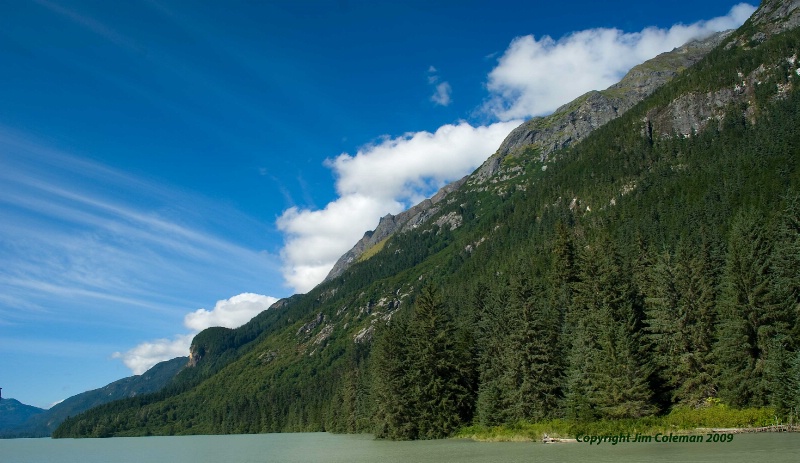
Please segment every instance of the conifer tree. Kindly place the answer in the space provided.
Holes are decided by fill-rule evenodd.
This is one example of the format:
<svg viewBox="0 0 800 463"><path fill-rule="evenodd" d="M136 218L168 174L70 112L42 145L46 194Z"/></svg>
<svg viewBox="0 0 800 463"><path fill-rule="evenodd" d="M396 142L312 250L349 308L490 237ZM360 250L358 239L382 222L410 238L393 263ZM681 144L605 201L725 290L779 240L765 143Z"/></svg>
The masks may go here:
<svg viewBox="0 0 800 463"><path fill-rule="evenodd" d="M800 195L790 195L786 201L786 206L781 214L779 228L772 258L772 269L774 276L774 280L772 288L772 297L776 304L780 323L784 324L783 329L789 331L787 349L792 350L800 350Z"/></svg>
<svg viewBox="0 0 800 463"><path fill-rule="evenodd" d="M481 424L488 426L498 425L506 422L510 419L508 413L509 407L507 396L508 389L504 383L506 370L505 343L510 331L511 324L507 308L510 298L507 285L497 286L480 302L476 341L479 347L478 370L478 390L476 406L477 421Z"/></svg>
<svg viewBox="0 0 800 463"><path fill-rule="evenodd" d="M555 236L552 251L552 257L549 277L548 281L550 290L550 306L560 312L562 321L572 303L572 287L576 280L575 255L575 247L568 228L563 222L559 221L556 225Z"/></svg>
<svg viewBox="0 0 800 463"><path fill-rule="evenodd" d="M470 389L470 373L467 366L466 348L457 343L458 337L452 319L435 290L430 287L424 287L415 303L415 310L409 326L408 362L410 367L406 374L414 396L417 410L416 418L419 438L441 438L450 435L460 426L471 418L472 402L474 398Z"/></svg>
<svg viewBox="0 0 800 463"><path fill-rule="evenodd" d="M512 280L510 302L509 306L511 326L509 335L505 342L505 377L504 386L508 388L509 418L514 421L521 420L541 420L553 415L558 404L562 367L558 350L559 322L558 312L551 309L547 303L540 277L538 285L519 271Z"/></svg>
<svg viewBox="0 0 800 463"><path fill-rule="evenodd" d="M677 255L674 259L667 250L660 254L651 270L646 299L647 335L653 347L654 359L660 380L671 390L671 402L697 404L714 393L713 380L713 360L711 356L713 343L714 311L714 290L709 274L706 255L702 252L693 252L684 245L680 245Z"/></svg>
<svg viewBox="0 0 800 463"><path fill-rule="evenodd" d="M595 385L593 380L595 364L594 359L597 351L593 334L595 332L593 324L587 318L579 318L577 324L571 332L571 342L565 374L563 409L567 419L582 421L591 421L597 417L597 412L594 407Z"/></svg>
<svg viewBox="0 0 800 463"><path fill-rule="evenodd" d="M800 337L798 315L800 315L800 196L788 196L787 204L781 216L771 261L772 279L771 295L775 310L771 321L776 327L769 354L765 362L766 386L770 394L770 404L774 406L785 416L796 417L800 409Z"/></svg>
<svg viewBox="0 0 800 463"><path fill-rule="evenodd" d="M655 409L651 402L652 394L649 385L651 370L640 332L640 321L635 309L629 281L620 270L619 257L611 240L606 236L591 245L581 256L581 267L575 297L580 314L587 322L581 335L584 345L575 347L569 360L580 363L584 362L576 355L587 355L579 350L590 350L593 368L581 378L570 378L584 383L589 402L600 416L612 418L638 417L653 413ZM570 391L570 397L574 399L574 391Z"/></svg>
<svg viewBox="0 0 800 463"><path fill-rule="evenodd" d="M401 439L416 439L418 434L416 417L417 413L417 400L407 374L410 368L408 322L402 318L396 316L388 326L377 329L371 361L373 384L372 389L375 411L375 434L378 438Z"/></svg>
<svg viewBox="0 0 800 463"><path fill-rule="evenodd" d="M770 268L771 243L763 227L763 219L752 213L741 213L734 219L730 234L719 309L718 341L715 346L715 356L717 360L720 390L720 397L732 405L739 406L761 406L766 404L769 393L764 376L765 361L772 341L778 336L784 334L776 316L776 307L770 296L772 274Z"/></svg>

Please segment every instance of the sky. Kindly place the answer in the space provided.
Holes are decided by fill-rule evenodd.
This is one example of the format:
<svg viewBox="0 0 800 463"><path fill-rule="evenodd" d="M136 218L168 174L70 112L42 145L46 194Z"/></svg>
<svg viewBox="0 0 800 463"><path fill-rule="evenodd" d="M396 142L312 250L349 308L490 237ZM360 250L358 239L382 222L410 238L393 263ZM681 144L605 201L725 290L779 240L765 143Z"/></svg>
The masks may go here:
<svg viewBox="0 0 800 463"><path fill-rule="evenodd" d="M238 327L280 298L310 290L324 278L336 260L384 215L401 211L477 168L524 119L547 114L585 92L610 86L638 63L714 31L737 27L756 9L754 5L723 0L658 2L411 0L405 2L346 0L182 1L160 0L125 1L0 1L0 386L5 396L44 408L76 394L143 371L159 361L187 354L192 335L209 326Z"/></svg>

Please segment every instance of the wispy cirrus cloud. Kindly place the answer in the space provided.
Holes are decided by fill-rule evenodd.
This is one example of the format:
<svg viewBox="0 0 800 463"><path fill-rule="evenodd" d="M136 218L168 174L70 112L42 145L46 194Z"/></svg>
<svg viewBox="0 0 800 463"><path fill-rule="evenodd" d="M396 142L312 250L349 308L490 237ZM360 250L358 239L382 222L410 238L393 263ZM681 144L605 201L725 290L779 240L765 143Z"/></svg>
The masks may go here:
<svg viewBox="0 0 800 463"><path fill-rule="evenodd" d="M76 23L95 34L117 45L137 52L141 51L141 47L128 37L121 34L99 21L91 17L84 15L73 9L70 9L58 4L45 0L32 0L37 4Z"/></svg>
<svg viewBox="0 0 800 463"><path fill-rule="evenodd" d="M196 194L180 191L114 170L99 163L53 149L37 138L0 126L0 265L0 324L16 326L18 332L49 332L65 341L80 339L88 343L86 327L97 324L112 326L120 333L119 342L133 344L143 332L175 331L168 326L181 323L187 311L222 295L272 287L268 280L280 278L277 257L262 250L252 235L264 225L237 211ZM210 311L208 319L225 321L234 315Z"/></svg>

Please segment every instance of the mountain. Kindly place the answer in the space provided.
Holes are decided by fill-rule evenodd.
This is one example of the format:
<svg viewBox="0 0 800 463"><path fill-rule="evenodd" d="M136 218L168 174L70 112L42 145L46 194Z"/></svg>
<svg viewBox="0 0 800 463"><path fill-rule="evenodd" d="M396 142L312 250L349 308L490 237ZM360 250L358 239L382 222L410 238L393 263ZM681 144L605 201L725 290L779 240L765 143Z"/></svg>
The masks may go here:
<svg viewBox="0 0 800 463"><path fill-rule="evenodd" d="M632 70L618 86L585 95L546 118L535 118L514 131L481 168L408 214L385 218L340 271L308 293L283 300L238 329L205 329L192 342L192 363L162 392L107 403L64 421L53 437L301 431L373 432L380 437L407 439L443 437L468 424L495 425L560 418L580 423L645 417L720 402L729 407L766 407L784 420L798 419L800 380L800 137L800 31L796 26L800 0L766 0L739 30L682 48Z"/></svg>
<svg viewBox="0 0 800 463"><path fill-rule="evenodd" d="M0 400L0 433L4 434L9 433L13 437L14 435L13 430L20 426L32 417L46 412L46 410L36 407L24 404L12 398L4 398Z"/></svg>
<svg viewBox="0 0 800 463"><path fill-rule="evenodd" d="M698 61L727 37L733 31L727 31L714 34L702 40L692 41L669 52L664 53L631 69L620 82L603 91L591 91L558 109L551 115L544 117L536 117L524 123L510 133L496 152L486 160L476 173L446 185L430 198L397 215L389 214L382 218L375 230L366 232L363 238L349 251L340 258L326 277L327 282L340 275L351 265L359 261L365 253L382 245L389 236L419 227L440 210L440 203L450 193L460 188L470 177L485 180L497 174L503 160L507 156L520 153L524 150L537 149L541 161L545 161L551 154L580 141L595 129L620 116L661 86Z"/></svg>
<svg viewBox="0 0 800 463"><path fill-rule="evenodd" d="M7 406L6 402L19 404L16 408L16 415L19 419L7 420L4 414L0 416L0 437L41 437L50 436L55 429L66 419L94 407L116 400L155 392L162 389L168 383L187 365L188 359L184 357L179 357L168 361L161 362L151 368L141 375L127 377L111 383L101 388L81 393L66 399L47 410L20 404L13 399L3 399L0 403L0 407Z"/></svg>

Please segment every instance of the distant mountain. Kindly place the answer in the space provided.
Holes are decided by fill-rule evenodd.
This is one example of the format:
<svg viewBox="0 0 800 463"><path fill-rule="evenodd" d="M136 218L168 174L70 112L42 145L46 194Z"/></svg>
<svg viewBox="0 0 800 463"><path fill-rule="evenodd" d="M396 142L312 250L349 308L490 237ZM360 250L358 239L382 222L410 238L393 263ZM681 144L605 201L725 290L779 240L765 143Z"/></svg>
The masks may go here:
<svg viewBox="0 0 800 463"><path fill-rule="evenodd" d="M0 437L48 437L65 419L97 406L116 400L155 392L160 390L173 379L188 363L188 357L179 357L168 361L160 362L141 375L131 376L111 383L101 388L81 393L67 399L46 410L22 404L12 399L3 399L0 403ZM7 412L10 418L5 418ZM5 407L9 407L8 413Z"/></svg>
<svg viewBox="0 0 800 463"><path fill-rule="evenodd" d="M0 436L17 437L13 432L31 418L46 412L47 410L24 404L12 398L4 398L0 400Z"/></svg>

